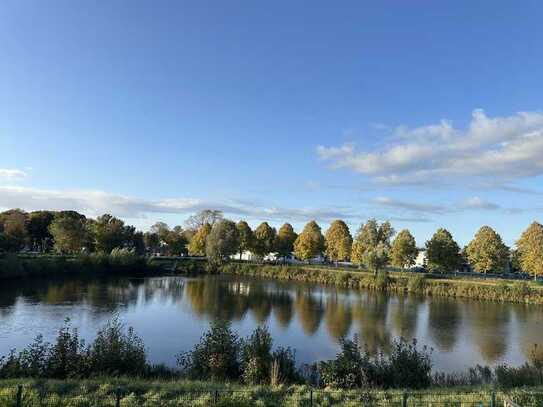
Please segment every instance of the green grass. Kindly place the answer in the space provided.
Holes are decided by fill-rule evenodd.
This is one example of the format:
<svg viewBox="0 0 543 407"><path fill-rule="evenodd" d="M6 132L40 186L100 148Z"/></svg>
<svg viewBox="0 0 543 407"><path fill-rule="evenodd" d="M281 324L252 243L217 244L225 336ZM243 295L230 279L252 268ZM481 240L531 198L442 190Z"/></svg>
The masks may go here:
<svg viewBox="0 0 543 407"><path fill-rule="evenodd" d="M437 402L454 402L453 406L469 406L479 402L489 405L492 395L492 389L478 387L457 389L439 388L424 391L412 392L399 390L391 391L372 390L336 391L326 389L316 390L306 386L246 386L206 382L176 381L147 381L135 379L113 379L104 378L93 380L69 380L65 381L24 379L0 380L0 405L7 405L16 399L18 385L23 385L23 407L43 405L50 407L79 406L114 406L117 392L119 392L122 407L141 406L207 406L211 405L226 406L309 406L309 400L313 396L314 405L325 406L333 405L350 406L359 406L364 402L374 404L381 403L400 403L405 392L409 400L424 403L419 405L430 405ZM496 392L496 401L501 404L505 395L525 407L540 406L543 401L543 388L515 389L509 392Z"/></svg>
<svg viewBox="0 0 543 407"><path fill-rule="evenodd" d="M439 276L424 275L419 273L397 272L390 272L385 280L381 274L376 276L372 273L363 270L352 271L330 267L260 265L236 263L228 263L219 268L218 272L240 275L244 275L286 280L325 284L330 284L342 287L397 292L433 296L441 296L457 298L466 298L504 302L513 302L531 304L543 304L543 288L540 284L524 281L512 281L497 279L487 279L451 278Z"/></svg>

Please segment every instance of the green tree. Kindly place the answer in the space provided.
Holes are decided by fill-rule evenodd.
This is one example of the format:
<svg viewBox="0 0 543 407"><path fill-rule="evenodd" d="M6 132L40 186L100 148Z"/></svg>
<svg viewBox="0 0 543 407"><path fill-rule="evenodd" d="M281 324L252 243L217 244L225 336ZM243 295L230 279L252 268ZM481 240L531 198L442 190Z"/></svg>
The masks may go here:
<svg viewBox="0 0 543 407"><path fill-rule="evenodd" d="M379 242L375 247L371 247L364 251L362 259L367 268L372 271L376 274L388 264L389 258L389 248L383 242Z"/></svg>
<svg viewBox="0 0 543 407"><path fill-rule="evenodd" d="M271 253L275 250L276 230L270 226L267 222L263 222L255 229L254 234L254 245L253 250L256 255L262 258Z"/></svg>
<svg viewBox="0 0 543 407"><path fill-rule="evenodd" d="M206 240L212 228L210 224L206 223L200 227L191 240L188 246L189 255L194 256L206 256Z"/></svg>
<svg viewBox="0 0 543 407"><path fill-rule="evenodd" d="M131 246L134 250L136 254L141 256L145 254L145 245L144 236L143 232L139 231L138 231L133 234L131 244L130 243Z"/></svg>
<svg viewBox="0 0 543 407"><path fill-rule="evenodd" d="M37 248L41 251L45 251L49 248L52 241L52 236L49 232L49 227L54 218L55 213L51 211L34 211L29 214L28 220L26 226L27 233L33 247Z"/></svg>
<svg viewBox="0 0 543 407"><path fill-rule="evenodd" d="M537 222L533 222L522 234L519 240L516 242L518 251L519 262L522 270L532 275L535 279L543 273L543 226Z"/></svg>
<svg viewBox="0 0 543 407"><path fill-rule="evenodd" d="M228 257L236 253L239 246L239 233L235 223L226 219L221 219L214 223L208 236L207 235L205 251L207 259L214 263L221 263Z"/></svg>
<svg viewBox="0 0 543 407"><path fill-rule="evenodd" d="M468 245L465 251L469 262L477 272L485 273L492 272L503 273L509 259L509 249L503 242L499 234L488 226L484 226L479 229L472 241Z"/></svg>
<svg viewBox="0 0 543 407"><path fill-rule="evenodd" d="M167 238L168 233L169 234L170 230L169 226L164 222L156 222L155 224L151 226L150 231L152 233L156 234L159 240L159 244L162 240L164 243Z"/></svg>
<svg viewBox="0 0 543 407"><path fill-rule="evenodd" d="M334 220L331 224L325 234L326 252L326 256L331 260L336 262L341 261L345 261L349 259L351 254L351 249L353 240L348 227L343 220Z"/></svg>
<svg viewBox="0 0 543 407"><path fill-rule="evenodd" d="M4 238L3 246L6 251L18 251L24 248L27 237L26 227L27 217L27 213L19 209L13 209L0 214L0 221L2 225L2 230Z"/></svg>
<svg viewBox="0 0 543 407"><path fill-rule="evenodd" d="M160 241L157 233L155 233L148 231L150 232L145 232L143 236L145 247L146 250L152 253L156 253L159 247L159 245Z"/></svg>
<svg viewBox="0 0 543 407"><path fill-rule="evenodd" d="M418 252L415 239L407 229L404 229L397 235L392 244L390 256L391 264L397 267L404 268L408 268L416 263L415 262Z"/></svg>
<svg viewBox="0 0 543 407"><path fill-rule="evenodd" d="M279 255L284 259L292 253L294 249L294 243L298 236L293 229L292 224L286 223L282 225L277 234L276 243L276 249Z"/></svg>
<svg viewBox="0 0 543 407"><path fill-rule="evenodd" d="M246 221L241 220L235 225L238 231L239 239L239 248L238 246L240 260L241 260L243 252L249 251L253 248L254 242L254 234L252 230Z"/></svg>
<svg viewBox="0 0 543 407"><path fill-rule="evenodd" d="M306 224L301 234L297 238L294 244L294 252L297 257L302 260L308 260L322 253L325 248L325 243L324 236L322 235L320 226L313 220Z"/></svg>
<svg viewBox="0 0 543 407"><path fill-rule="evenodd" d="M109 214L105 214L98 217L92 225L92 229L95 247L97 251L108 254L115 248L122 248L127 242L131 229L126 229L123 221Z"/></svg>
<svg viewBox="0 0 543 407"><path fill-rule="evenodd" d="M167 232L164 237L164 241L168 246L168 250L171 255L181 255L187 253L187 246L188 242L185 235L184 231L181 226L175 226L172 230Z"/></svg>
<svg viewBox="0 0 543 407"><path fill-rule="evenodd" d="M390 243L391 239L395 232L388 220L380 225L375 219L369 219L365 224L360 227L354 240L352 247L351 259L353 263L366 266L372 269L376 270L375 265L389 257ZM375 259L377 263L372 262L374 267L370 266L369 261Z"/></svg>
<svg viewBox="0 0 543 407"><path fill-rule="evenodd" d="M450 232L443 228L439 228L435 233L430 240L426 242L427 260L430 271L449 272L456 270L460 264L461 258L459 253L460 249L458 245L454 240Z"/></svg>
<svg viewBox="0 0 543 407"><path fill-rule="evenodd" d="M53 237L55 250L61 253L66 253L71 254L80 252L88 241L89 232L86 223L86 219L84 216L73 211L64 211L56 214L49 228L49 231Z"/></svg>

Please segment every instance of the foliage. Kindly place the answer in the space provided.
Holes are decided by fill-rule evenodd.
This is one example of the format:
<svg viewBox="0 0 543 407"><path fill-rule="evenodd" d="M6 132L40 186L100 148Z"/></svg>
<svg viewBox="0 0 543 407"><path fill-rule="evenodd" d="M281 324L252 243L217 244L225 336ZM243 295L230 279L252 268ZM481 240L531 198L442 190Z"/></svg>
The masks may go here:
<svg viewBox="0 0 543 407"><path fill-rule="evenodd" d="M301 234L299 235L294 243L294 253L299 259L308 260L322 253L325 247L324 235L322 235L320 226L314 221L310 221L305 226Z"/></svg>
<svg viewBox="0 0 543 407"><path fill-rule="evenodd" d="M50 211L34 211L29 214L26 226L28 236L33 246L37 248L41 251L45 251L50 248L50 244L53 238L48 229L55 216L54 212Z"/></svg>
<svg viewBox="0 0 543 407"><path fill-rule="evenodd" d="M468 245L466 249L466 254L469 261L476 271L484 273L490 272L499 273L503 272L506 265L509 259L509 249L503 242L500 236L491 228L487 226L483 226L479 230L472 241Z"/></svg>
<svg viewBox="0 0 543 407"><path fill-rule="evenodd" d="M188 246L189 255L196 256L204 256L206 252L206 243L207 237L211 231L211 226L208 222L199 228L192 238Z"/></svg>
<svg viewBox="0 0 543 407"><path fill-rule="evenodd" d="M239 239L239 246L238 250L240 255L240 260L244 251L249 251L253 248L254 242L254 234L247 222L242 220L237 223L236 227L238 231Z"/></svg>
<svg viewBox="0 0 543 407"><path fill-rule="evenodd" d="M334 220L325 234L326 250L326 256L333 261L345 261L349 259L351 255L351 248L353 240L348 227L343 220Z"/></svg>
<svg viewBox="0 0 543 407"><path fill-rule="evenodd" d="M250 337L241 341L241 357L242 377L244 382L248 384L264 384L269 381L273 357L271 352L273 341L269 332L265 326L258 326L253 332Z"/></svg>
<svg viewBox="0 0 543 407"><path fill-rule="evenodd" d="M262 258L274 251L275 249L276 230L270 226L267 222L263 222L254 230L254 239L253 250L256 255Z"/></svg>
<svg viewBox="0 0 543 407"><path fill-rule="evenodd" d="M390 245L390 241L395 232L388 221L379 225L375 219L369 219L358 231L352 246L352 250L351 259L353 263L360 265L364 265L376 272L387 264L389 255Z"/></svg>
<svg viewBox="0 0 543 407"><path fill-rule="evenodd" d="M49 231L53 237L54 241L54 247L57 252L72 254L80 252L88 241L89 233L86 223L86 218L76 212L68 211L57 213L49 227Z"/></svg>
<svg viewBox="0 0 543 407"><path fill-rule="evenodd" d="M0 249L7 251L13 252L21 250L25 245L27 234L26 228L27 214L23 211L19 209L14 209L12 210L6 211L0 214L0 232L2 232L2 239L0 242Z"/></svg>
<svg viewBox="0 0 543 407"><path fill-rule="evenodd" d="M419 274L408 278L407 288L410 293L414 293L421 294L424 292L426 285L426 277L423 275Z"/></svg>
<svg viewBox="0 0 543 407"><path fill-rule="evenodd" d="M96 250L105 253L110 253L115 248L120 248L128 244L132 237L134 230L130 227L125 226L123 221L109 214L104 214L104 215L97 217L96 220L92 225L92 233Z"/></svg>
<svg viewBox="0 0 543 407"><path fill-rule="evenodd" d="M408 268L415 264L415 262L418 252L415 239L407 229L404 229L397 235L392 244L390 255L391 265L401 268Z"/></svg>
<svg viewBox="0 0 543 407"><path fill-rule="evenodd" d="M522 234L519 240L517 241L517 245L520 265L523 271L528 273L535 277L537 277L543 274L543 225L537 222L533 222Z"/></svg>
<svg viewBox="0 0 543 407"><path fill-rule="evenodd" d="M227 257L236 253L239 246L239 233L235 223L229 220L222 219L216 222L215 222L206 240L206 254L208 261L215 263L220 263Z"/></svg>
<svg viewBox="0 0 543 407"><path fill-rule="evenodd" d="M430 240L426 242L427 258L429 270L433 271L448 272L456 270L460 264L460 249L457 243L454 241L452 236L446 229L440 228L435 233Z"/></svg>
<svg viewBox="0 0 543 407"><path fill-rule="evenodd" d="M275 246L278 253L281 257L285 258L291 254L294 250L294 243L298 236L293 229L292 224L286 223L282 225L277 234L276 242Z"/></svg>
<svg viewBox="0 0 543 407"><path fill-rule="evenodd" d="M365 250L362 257L362 260L365 265L376 274L388 264L389 258L389 250L383 242L379 242L376 247L370 247Z"/></svg>
<svg viewBox="0 0 543 407"><path fill-rule="evenodd" d="M191 216L185 221L185 225L186 229L194 231L198 231L201 227L207 224L211 226L217 221L221 220L223 217L222 211L218 210L205 209L201 211L196 214Z"/></svg>
<svg viewBox="0 0 543 407"><path fill-rule="evenodd" d="M211 323L210 330L206 332L192 350L178 355L178 364L184 374L193 379L208 379L224 381L238 379L240 374L239 353L239 337L231 330L230 323L226 321L215 321Z"/></svg>
<svg viewBox="0 0 543 407"><path fill-rule="evenodd" d="M181 255L187 253L187 247L188 241L186 237L185 232L181 227L177 226L174 229L167 232L164 237L164 243L166 243L168 248L168 252L172 255Z"/></svg>

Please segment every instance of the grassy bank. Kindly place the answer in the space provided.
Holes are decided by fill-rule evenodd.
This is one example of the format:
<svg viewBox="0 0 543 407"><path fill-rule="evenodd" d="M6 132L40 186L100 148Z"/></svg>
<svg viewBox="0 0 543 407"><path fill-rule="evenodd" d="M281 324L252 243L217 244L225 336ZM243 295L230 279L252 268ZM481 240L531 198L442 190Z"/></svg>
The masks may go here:
<svg viewBox="0 0 543 407"><path fill-rule="evenodd" d="M386 391L373 390L369 391L350 391L314 390L307 386L294 385L290 386L246 386L209 382L179 381L147 381L135 379L114 379L102 378L95 380L69 380L63 381L47 380L17 379L0 381L0 405L8 405L16 399L18 386L22 384L23 406L114 406L118 393L123 407L140 406L177 406L181 405L206 406L212 405L223 406L290 406L309 405L311 398L316 406L332 405L357 406L364 402L371 404L380 402L401 403L403 397L422 406L434 403L454 403L454 405L478 405L479 401L489 406L493 389L476 387L457 389L430 389L422 392ZM495 392L495 401L501 405L505 396L525 407L540 406L543 402L543 388L524 388L505 392L499 391Z"/></svg>
<svg viewBox="0 0 543 407"><path fill-rule="evenodd" d="M27 278L54 275L86 273L97 273L108 272L112 273L160 271L160 268L148 263L144 257L138 256L128 252L120 251L109 255L101 254L96 254L73 256L41 256L37 257L8 254L0 258L0 279L13 278Z"/></svg>
<svg viewBox="0 0 543 407"><path fill-rule="evenodd" d="M443 296L457 298L466 298L504 302L513 302L531 304L543 304L543 288L540 284L524 281L514 281L490 279L486 280L454 278L439 278L420 274L395 272L391 273L380 273L376 276L372 273L364 271L349 271L332 268L301 266L288 266L260 265L237 263L228 263L218 268L218 272L239 275L243 275L333 285L350 288L376 290L432 296Z"/></svg>

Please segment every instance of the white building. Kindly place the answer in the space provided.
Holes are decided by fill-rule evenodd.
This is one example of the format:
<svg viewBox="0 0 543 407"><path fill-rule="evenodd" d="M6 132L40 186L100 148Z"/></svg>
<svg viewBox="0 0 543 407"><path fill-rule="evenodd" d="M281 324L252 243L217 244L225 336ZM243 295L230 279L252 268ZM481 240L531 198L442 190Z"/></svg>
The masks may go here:
<svg viewBox="0 0 543 407"><path fill-rule="evenodd" d="M417 256L415 260L415 267L426 267L427 263L427 253L425 249L419 249Z"/></svg>

